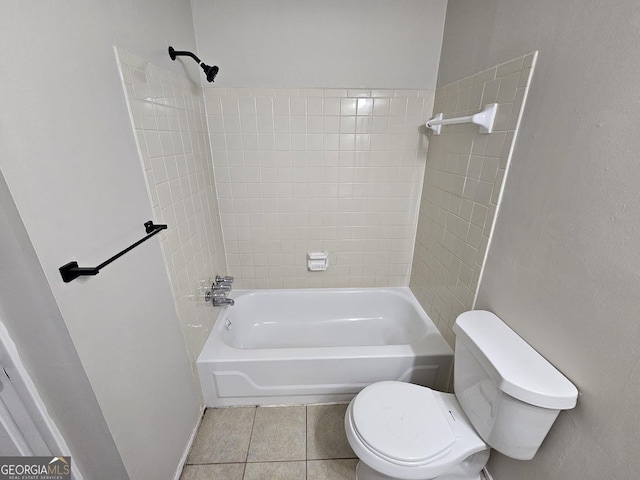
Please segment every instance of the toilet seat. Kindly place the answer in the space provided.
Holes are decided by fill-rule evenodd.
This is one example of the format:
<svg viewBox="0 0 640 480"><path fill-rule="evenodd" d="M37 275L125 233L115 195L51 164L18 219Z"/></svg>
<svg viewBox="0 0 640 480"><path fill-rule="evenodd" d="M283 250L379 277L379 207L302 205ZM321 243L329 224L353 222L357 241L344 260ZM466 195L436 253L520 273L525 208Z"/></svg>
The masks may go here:
<svg viewBox="0 0 640 480"><path fill-rule="evenodd" d="M345 416L345 430L350 446L359 459L372 469L390 477L411 480L435 478L455 468L464 460L477 452L486 451L488 456L488 446L479 436L467 418L454 395L432 390L426 387L395 381L374 383L361 391L350 403ZM422 425L421 429L400 428L389 426L392 417L398 419L407 426L407 422ZM434 435L434 431L442 432L442 436ZM401 440L403 431L405 440ZM445 421L446 428L440 421Z"/></svg>
<svg viewBox="0 0 640 480"><path fill-rule="evenodd" d="M355 433L366 446L388 461L401 465L410 466L428 463L449 453L455 441L455 436L442 408L431 389L412 384L399 382L379 382L366 388L355 398L351 412Z"/></svg>

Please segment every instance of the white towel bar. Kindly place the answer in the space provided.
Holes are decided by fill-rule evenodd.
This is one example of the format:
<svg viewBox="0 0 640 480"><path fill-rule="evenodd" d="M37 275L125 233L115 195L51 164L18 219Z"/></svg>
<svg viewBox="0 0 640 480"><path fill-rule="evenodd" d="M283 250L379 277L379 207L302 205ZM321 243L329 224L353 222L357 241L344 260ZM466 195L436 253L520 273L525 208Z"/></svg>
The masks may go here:
<svg viewBox="0 0 640 480"><path fill-rule="evenodd" d="M482 111L473 115L448 119L443 119L443 114L440 113L426 123L426 127L432 130L434 135L440 135L442 126L465 123L472 123L480 125L479 132L487 134L492 132L498 104L496 103L486 105Z"/></svg>

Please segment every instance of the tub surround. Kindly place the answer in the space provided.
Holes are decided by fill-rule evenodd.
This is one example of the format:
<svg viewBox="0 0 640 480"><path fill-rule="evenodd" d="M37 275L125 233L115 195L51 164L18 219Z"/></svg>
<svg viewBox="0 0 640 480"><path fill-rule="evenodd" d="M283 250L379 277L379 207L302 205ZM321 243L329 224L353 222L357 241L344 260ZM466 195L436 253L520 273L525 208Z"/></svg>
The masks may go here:
<svg viewBox="0 0 640 480"><path fill-rule="evenodd" d="M159 67L121 48L115 49L137 144L147 183L147 187L156 220L169 226L160 236L188 354L194 363L219 312L203 302L204 288L210 285L209 277L216 272L226 272L224 248L218 212L218 204L206 124L204 99L201 87L170 71Z"/></svg>
<svg viewBox="0 0 640 480"><path fill-rule="evenodd" d="M227 307L217 321L197 362L206 405L213 406L293 404L348 401L363 388L372 383L383 380L402 380L439 389L447 389L451 370L453 353L407 287L370 289L316 289L237 291L232 294L236 301L235 307Z"/></svg>
<svg viewBox="0 0 640 480"><path fill-rule="evenodd" d="M433 90L205 88L207 116L228 268L242 288L350 287L403 286L408 285L428 138L418 129L432 114ZM306 266L306 253L328 250L330 266L326 272L308 272Z"/></svg>
<svg viewBox="0 0 640 480"><path fill-rule="evenodd" d="M453 323L459 314L473 308L503 189L537 55L533 52L438 88L435 93L434 113L444 113L444 119L475 114L486 104L499 103L493 134L480 134L477 126L470 124L443 126L440 136L430 135L424 181L410 282L411 289L450 345L454 344Z"/></svg>

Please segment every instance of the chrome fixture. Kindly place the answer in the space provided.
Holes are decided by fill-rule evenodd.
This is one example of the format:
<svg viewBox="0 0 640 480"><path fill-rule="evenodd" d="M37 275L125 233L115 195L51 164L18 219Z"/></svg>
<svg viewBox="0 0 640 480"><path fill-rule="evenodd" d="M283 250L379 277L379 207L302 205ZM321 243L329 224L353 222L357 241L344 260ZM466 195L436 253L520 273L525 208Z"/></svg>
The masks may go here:
<svg viewBox="0 0 640 480"><path fill-rule="evenodd" d="M234 305L234 300L226 297L226 294L232 290L232 284L235 279L231 276L227 276L221 277L220 275L216 275L215 280L211 287L211 289L205 293L205 301L212 301L213 306Z"/></svg>
<svg viewBox="0 0 640 480"><path fill-rule="evenodd" d="M229 284L216 284L214 283L211 288L212 293L221 292L229 292L232 290L232 286Z"/></svg>
<svg viewBox="0 0 640 480"><path fill-rule="evenodd" d="M225 293L221 293L217 294L213 294L213 306L219 306L228 305L232 306L236 303L235 302L232 298L227 298Z"/></svg>
<svg viewBox="0 0 640 480"><path fill-rule="evenodd" d="M216 275L215 280L215 284L232 284L234 280L234 276L227 276L221 277L220 275Z"/></svg>

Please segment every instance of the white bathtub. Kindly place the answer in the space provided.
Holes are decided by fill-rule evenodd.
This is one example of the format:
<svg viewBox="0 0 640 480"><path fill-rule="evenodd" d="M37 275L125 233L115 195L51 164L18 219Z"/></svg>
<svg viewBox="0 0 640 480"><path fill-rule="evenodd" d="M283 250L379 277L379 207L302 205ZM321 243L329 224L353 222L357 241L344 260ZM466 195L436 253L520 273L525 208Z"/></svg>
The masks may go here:
<svg viewBox="0 0 640 480"><path fill-rule="evenodd" d="M377 381L388 380L408 381L438 389L447 389L454 354L407 287L374 289L320 289L235 291L231 296L236 302L234 306L224 307L197 361L197 365L206 404L212 406L293 404L348 401L364 387Z"/></svg>

